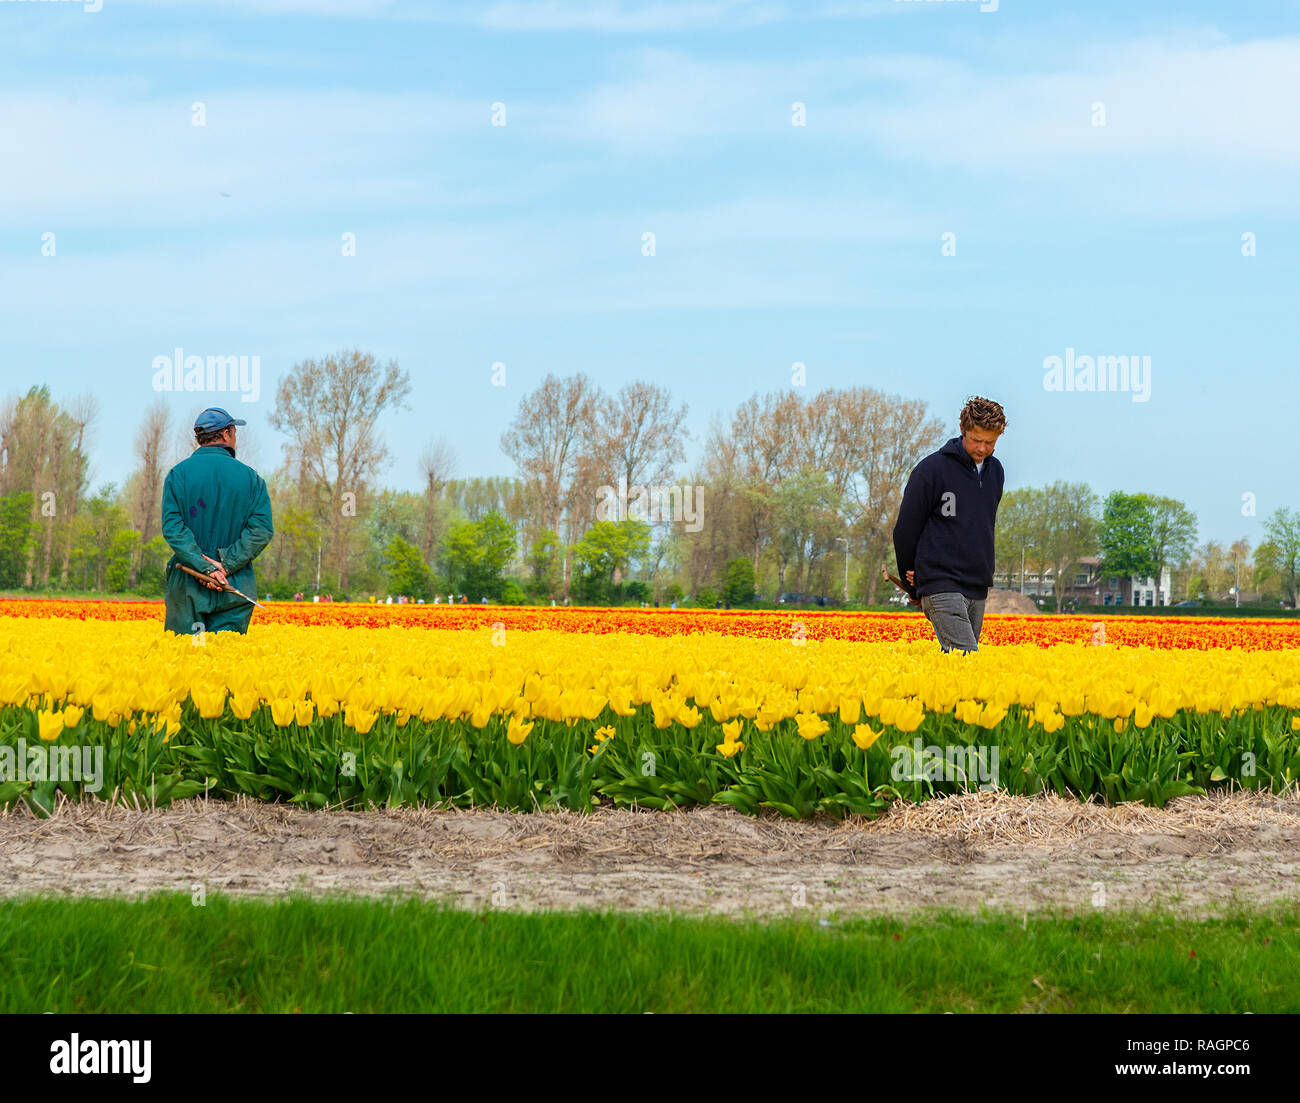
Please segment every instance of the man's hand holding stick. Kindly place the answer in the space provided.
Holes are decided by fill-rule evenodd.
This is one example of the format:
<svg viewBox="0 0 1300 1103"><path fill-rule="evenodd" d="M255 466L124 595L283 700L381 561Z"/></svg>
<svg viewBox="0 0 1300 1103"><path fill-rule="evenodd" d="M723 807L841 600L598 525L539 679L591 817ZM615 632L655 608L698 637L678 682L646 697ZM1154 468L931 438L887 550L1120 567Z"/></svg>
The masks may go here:
<svg viewBox="0 0 1300 1103"><path fill-rule="evenodd" d="M904 585L899 579L888 572L887 564L882 563L882 576L887 580L891 582L902 592L907 595L910 604L920 607L920 602L919 598L915 597L909 587ZM914 571L910 570L905 573L909 584L914 586Z"/></svg>
<svg viewBox="0 0 1300 1103"><path fill-rule="evenodd" d="M223 592L230 592L242 598L258 608L266 608L230 585L224 569L220 563L205 554L203 558L214 565L214 569L205 574L180 563L176 564L181 570L191 575L210 589Z"/></svg>

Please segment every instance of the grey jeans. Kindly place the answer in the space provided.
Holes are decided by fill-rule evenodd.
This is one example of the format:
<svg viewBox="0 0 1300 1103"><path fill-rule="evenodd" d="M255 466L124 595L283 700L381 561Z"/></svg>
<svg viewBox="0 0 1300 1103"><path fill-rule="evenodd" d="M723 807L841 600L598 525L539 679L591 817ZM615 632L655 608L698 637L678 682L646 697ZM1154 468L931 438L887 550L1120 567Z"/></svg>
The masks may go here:
<svg viewBox="0 0 1300 1103"><path fill-rule="evenodd" d="M934 628L940 645L945 652L955 649L966 651L978 650L978 643L986 601L982 599L970 599L957 592L924 595L921 599L921 608Z"/></svg>

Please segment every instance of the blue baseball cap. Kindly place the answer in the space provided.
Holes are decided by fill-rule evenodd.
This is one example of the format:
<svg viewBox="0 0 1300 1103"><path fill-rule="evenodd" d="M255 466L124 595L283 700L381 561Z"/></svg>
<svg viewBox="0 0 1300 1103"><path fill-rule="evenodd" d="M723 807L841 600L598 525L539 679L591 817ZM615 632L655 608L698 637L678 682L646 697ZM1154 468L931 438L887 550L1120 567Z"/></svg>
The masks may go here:
<svg viewBox="0 0 1300 1103"><path fill-rule="evenodd" d="M199 415L194 425L194 430L205 431L214 431L223 429L231 425L242 426L247 424L245 420L233 418L226 410L219 408L208 408Z"/></svg>

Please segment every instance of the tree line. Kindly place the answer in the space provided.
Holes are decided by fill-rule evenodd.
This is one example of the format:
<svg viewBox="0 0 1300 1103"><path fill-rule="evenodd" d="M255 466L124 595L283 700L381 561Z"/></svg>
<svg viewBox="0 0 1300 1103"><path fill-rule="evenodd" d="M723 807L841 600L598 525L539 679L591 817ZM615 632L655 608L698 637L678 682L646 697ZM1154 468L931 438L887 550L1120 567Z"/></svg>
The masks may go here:
<svg viewBox="0 0 1300 1103"><path fill-rule="evenodd" d="M411 387L406 371L354 349L297 363L280 381L267 422L286 439L276 467L240 451L268 480L277 534L257 564L260 589L271 598L327 592L340 597L397 594L427 600L449 592L498 601L743 603L795 593L876 605L886 597L878 567L892 560L892 526L907 478L915 464L955 434L921 402L862 386L805 394L794 388L750 396L728 415L714 414L697 463L685 467L688 408L660 384L635 380L608 394L586 375L549 376L523 398L498 443L516 469L509 477L458 476L456 457L444 439L427 440L418 459L418 490L397 490L382 484L391 461L384 416L404 406ZM123 485L88 485L96 403L85 396L61 406L42 385L0 407L0 589L160 593L169 550L159 534L162 481L193 446L192 432L169 397L145 409L132 437L133 470ZM1260 546L1196 544L1196 517L1177 499L1115 490L1102 501L1085 483L1060 483L1006 492L999 512L996 543L998 575L1014 580L1026 572L1066 579L1084 556L1100 557L1102 577L1175 575L1175 595L1225 589L1224 581L1296 604L1300 515L1280 508L1268 519Z"/></svg>

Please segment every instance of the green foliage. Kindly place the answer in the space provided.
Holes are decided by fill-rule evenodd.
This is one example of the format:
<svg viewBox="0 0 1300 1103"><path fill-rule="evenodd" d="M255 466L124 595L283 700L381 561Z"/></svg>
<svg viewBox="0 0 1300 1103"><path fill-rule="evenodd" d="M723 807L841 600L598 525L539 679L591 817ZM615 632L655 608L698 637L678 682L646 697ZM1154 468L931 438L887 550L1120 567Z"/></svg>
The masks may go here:
<svg viewBox="0 0 1300 1103"><path fill-rule="evenodd" d="M0 498L0 587L17 588L23 584L29 555L36 541L37 524L32 516L34 497L30 491L9 493Z"/></svg>
<svg viewBox="0 0 1300 1103"><path fill-rule="evenodd" d="M515 554L515 531L509 521L500 513L492 511L476 522L461 522L450 529L444 541L445 554L453 588L475 601L485 595L499 601L504 591L503 571Z"/></svg>
<svg viewBox="0 0 1300 1103"><path fill-rule="evenodd" d="M546 529L539 533L530 546L527 558L531 587L539 594L547 593L556 589L559 584L559 557L560 543L558 535L552 530Z"/></svg>
<svg viewBox="0 0 1300 1103"><path fill-rule="evenodd" d="M1256 551L1256 562L1262 573L1262 582L1274 578L1281 581L1283 591L1289 604L1295 608L1300 590L1300 511L1294 512L1285 508L1278 508L1270 517L1264 526L1267 538Z"/></svg>
<svg viewBox="0 0 1300 1103"><path fill-rule="evenodd" d="M1134 576L1144 578L1154 574L1156 566L1153 550L1153 519L1146 495L1114 491L1105 499L1099 536L1102 549L1102 573L1105 578Z"/></svg>
<svg viewBox="0 0 1300 1103"><path fill-rule="evenodd" d="M700 587L695 596L693 604L699 608L713 608L717 604L718 598L717 592L713 588L708 586Z"/></svg>
<svg viewBox="0 0 1300 1103"><path fill-rule="evenodd" d="M756 577L752 562L747 557L740 557L727 562L724 573L723 592L724 600L732 606L741 606L749 604L755 599Z"/></svg>
<svg viewBox="0 0 1300 1103"><path fill-rule="evenodd" d="M202 720L188 700L182 710L181 731L165 744L157 727L97 722L89 715L50 744L40 742L35 711L14 707L0 708L0 747L77 745L106 748L99 796L161 804L205 791L219 799L244 794L260 800L284 800L310 807L370 808L435 804L583 810L607 798L618 805L666 808L718 802L752 814L769 807L788 817L876 815L896 799L916 801L963 791L989 779L1012 796L1042 793L1162 806L1177 796L1230 786L1280 792L1300 780L1300 733L1292 730L1288 708L1244 709L1231 716L1185 710L1141 728L1087 715L1067 718L1064 728L1048 737L1018 706L991 732L932 712L912 734L890 729L865 752L852 741L852 728L830 715L828 732L811 741L800 738L792 719L761 733L748 721L740 733L745 748L731 758L721 754L722 726L707 713L697 727L655 728L648 706L625 718L607 711L594 721L556 722L539 719L519 747L506 740L507 719L496 714L480 729L465 719L428 721L383 715L362 735L335 716L277 728L266 706L241 721L229 710L218 720ZM82 781L21 780L11 772L0 776L0 809L22 802L39 815L49 814L57 790L76 800L86 793ZM598 743L594 731L607 724L615 734Z"/></svg>
<svg viewBox="0 0 1300 1103"><path fill-rule="evenodd" d="M137 589L143 593L161 593L164 585L164 577L165 565L171 555L171 550L163 537L159 535L154 537L139 549L139 566L137 574Z"/></svg>
<svg viewBox="0 0 1300 1103"><path fill-rule="evenodd" d="M127 511L119 502L115 484L106 484L91 498L82 504L72 527L71 569L83 588L125 590L132 557L140 537L130 528Z"/></svg>
<svg viewBox="0 0 1300 1103"><path fill-rule="evenodd" d="M132 562L140 548L140 534L132 529L122 528L113 532L109 543L103 554L104 584L108 591L121 591L128 588Z"/></svg>
<svg viewBox="0 0 1300 1103"><path fill-rule="evenodd" d="M649 601L652 595L652 591L649 583L638 580L633 580L622 584L621 589L624 597L631 601L639 603L643 601Z"/></svg>
<svg viewBox="0 0 1300 1103"><path fill-rule="evenodd" d="M622 521L596 521L573 547L574 558L584 575L607 586L612 586L615 571L626 572L632 560L646 553L650 545L650 526L643 521L631 519Z"/></svg>
<svg viewBox="0 0 1300 1103"><path fill-rule="evenodd" d="M415 546L398 536L392 536L385 552L385 565L389 590L394 594L407 596L414 600L420 599L431 600L435 591L435 581L431 570Z"/></svg>
<svg viewBox="0 0 1300 1103"><path fill-rule="evenodd" d="M389 553L396 538L407 545L418 549L419 545L424 504L418 495L407 492L383 491L373 497L365 524L370 547L380 552L376 566L387 572ZM410 591L400 590L393 592L406 593Z"/></svg>

